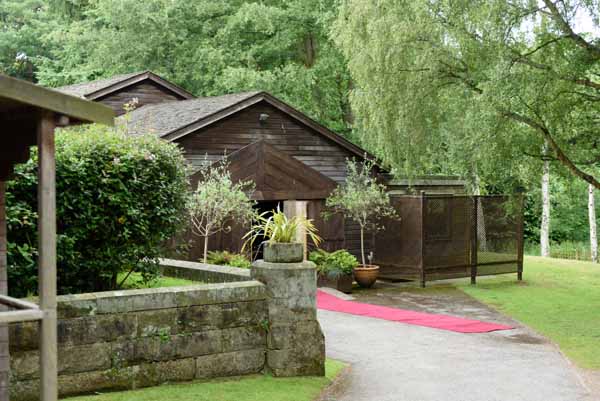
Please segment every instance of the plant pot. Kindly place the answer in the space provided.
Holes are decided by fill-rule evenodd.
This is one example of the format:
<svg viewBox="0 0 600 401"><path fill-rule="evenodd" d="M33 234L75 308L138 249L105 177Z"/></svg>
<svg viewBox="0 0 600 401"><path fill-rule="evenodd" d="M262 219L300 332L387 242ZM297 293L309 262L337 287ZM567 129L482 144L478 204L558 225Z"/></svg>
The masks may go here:
<svg viewBox="0 0 600 401"><path fill-rule="evenodd" d="M276 263L296 263L304 261L304 247L302 243L282 243L268 242L264 244L263 256L265 262Z"/></svg>
<svg viewBox="0 0 600 401"><path fill-rule="evenodd" d="M373 286L377 279L379 271L379 266L375 265L360 265L353 270L353 274L355 279L359 285L363 288L369 288Z"/></svg>
<svg viewBox="0 0 600 401"><path fill-rule="evenodd" d="M345 274L339 275L335 277L330 277L326 275L319 274L317 280L317 287L323 287L334 288L339 291L346 293L351 293L352 291L353 278L352 274Z"/></svg>

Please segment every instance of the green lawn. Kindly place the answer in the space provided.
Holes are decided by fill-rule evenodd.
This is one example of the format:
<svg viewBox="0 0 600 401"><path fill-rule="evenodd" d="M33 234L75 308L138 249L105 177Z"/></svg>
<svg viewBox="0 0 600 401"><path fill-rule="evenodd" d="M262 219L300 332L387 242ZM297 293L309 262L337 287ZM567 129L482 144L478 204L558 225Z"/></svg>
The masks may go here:
<svg viewBox="0 0 600 401"><path fill-rule="evenodd" d="M536 330L558 344L563 352L581 367L600 370L600 264L558 259L551 259L529 256L524 259L524 282L516 282L516 274L504 275L479 279L476 286L461 283L457 285L461 290L511 316Z"/></svg>
<svg viewBox="0 0 600 401"><path fill-rule="evenodd" d="M202 283L184 279L162 276L158 277L157 279L153 280L148 283L144 283L141 274L137 273L132 273L127 278L123 285L123 289L157 288L162 287L172 287L179 286L196 285ZM119 275L118 280L119 284L125 276L125 272Z"/></svg>
<svg viewBox="0 0 600 401"><path fill-rule="evenodd" d="M268 375L255 375L246 377L230 379L221 379L208 381L166 385L137 390L109 393L98 395L69 398L68 401L262 401L266 400L279 401L310 401L315 399L320 393L341 371L345 366L342 362L327 360L326 365L326 377L278 378L274 378Z"/></svg>

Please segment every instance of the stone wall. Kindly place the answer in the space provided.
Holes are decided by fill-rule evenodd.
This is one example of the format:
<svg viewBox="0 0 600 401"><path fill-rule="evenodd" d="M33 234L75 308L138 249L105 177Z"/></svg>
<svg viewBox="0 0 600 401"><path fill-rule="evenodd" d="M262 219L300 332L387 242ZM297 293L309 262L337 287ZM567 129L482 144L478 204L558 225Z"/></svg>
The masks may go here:
<svg viewBox="0 0 600 401"><path fill-rule="evenodd" d="M167 382L256 373L263 370L265 363L266 338L268 326L267 287L258 281L241 282L165 288L106 292L100 293L60 296L58 304L59 372L59 391L61 396L107 390L139 388ZM11 375L11 401L37 400L39 383L37 342L38 332L36 323L20 323L10 325Z"/></svg>
<svg viewBox="0 0 600 401"><path fill-rule="evenodd" d="M226 266L215 265L178 260L168 259L160 259L160 265L162 274L166 276L181 278L206 283L212 283L235 282L251 280L251 273L250 269L245 269Z"/></svg>

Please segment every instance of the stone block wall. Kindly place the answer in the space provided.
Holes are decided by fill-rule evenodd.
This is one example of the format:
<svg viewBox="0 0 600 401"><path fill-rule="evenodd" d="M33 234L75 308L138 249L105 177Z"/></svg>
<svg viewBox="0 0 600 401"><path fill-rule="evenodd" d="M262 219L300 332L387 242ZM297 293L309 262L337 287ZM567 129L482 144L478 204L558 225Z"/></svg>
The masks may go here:
<svg viewBox="0 0 600 401"><path fill-rule="evenodd" d="M245 269L233 267L207 264L180 260L166 259L161 259L160 262L161 271L163 275L207 283L212 283L235 282L251 280L251 273L250 269Z"/></svg>
<svg viewBox="0 0 600 401"><path fill-rule="evenodd" d="M252 277L266 285L268 294L268 310L270 329L267 336L267 354L266 367L276 376L321 376L325 374L325 345L324 336L317 318L316 309L316 275L315 266L312 262L292 263L271 263L260 260L253 264Z"/></svg>
<svg viewBox="0 0 600 401"><path fill-rule="evenodd" d="M60 296L58 304L59 372L59 391L61 396L65 396L98 391L137 388L168 382L257 373L264 369L268 322L267 291L263 284L256 281L178 287L106 292L100 293ZM11 377L11 401L34 400L38 398L39 377L38 366L38 332L36 323L20 323L10 325Z"/></svg>

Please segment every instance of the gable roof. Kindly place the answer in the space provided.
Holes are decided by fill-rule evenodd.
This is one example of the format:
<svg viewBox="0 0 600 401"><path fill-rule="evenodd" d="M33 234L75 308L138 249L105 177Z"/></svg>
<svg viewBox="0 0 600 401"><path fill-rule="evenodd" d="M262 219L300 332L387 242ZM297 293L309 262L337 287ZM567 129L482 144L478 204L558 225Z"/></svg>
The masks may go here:
<svg viewBox="0 0 600 401"><path fill-rule="evenodd" d="M280 100L265 92L245 92L213 97L198 98L184 101L170 102L144 106L131 112L125 120L122 116L119 120L127 124L127 131L131 134L142 134L151 132L166 140L173 141L219 121L235 113L258 103L264 101L323 136L327 138L362 159L366 156L371 159L375 160L374 156L370 155L366 151Z"/></svg>
<svg viewBox="0 0 600 401"><path fill-rule="evenodd" d="M150 71L142 71L126 74L117 75L109 78L65 86L55 89L59 91L70 95L88 99L89 100L95 100L127 87L138 83L145 80L149 80L177 95L183 99L194 99L193 95L182 88L164 79Z"/></svg>
<svg viewBox="0 0 600 401"><path fill-rule="evenodd" d="M237 182L254 181L255 189L252 195L252 199L257 200L306 199L325 199L337 186L336 182L288 154L279 151L274 147L263 140L259 140L240 149L226 156L232 181ZM200 171L190 177L193 189L204 172Z"/></svg>

